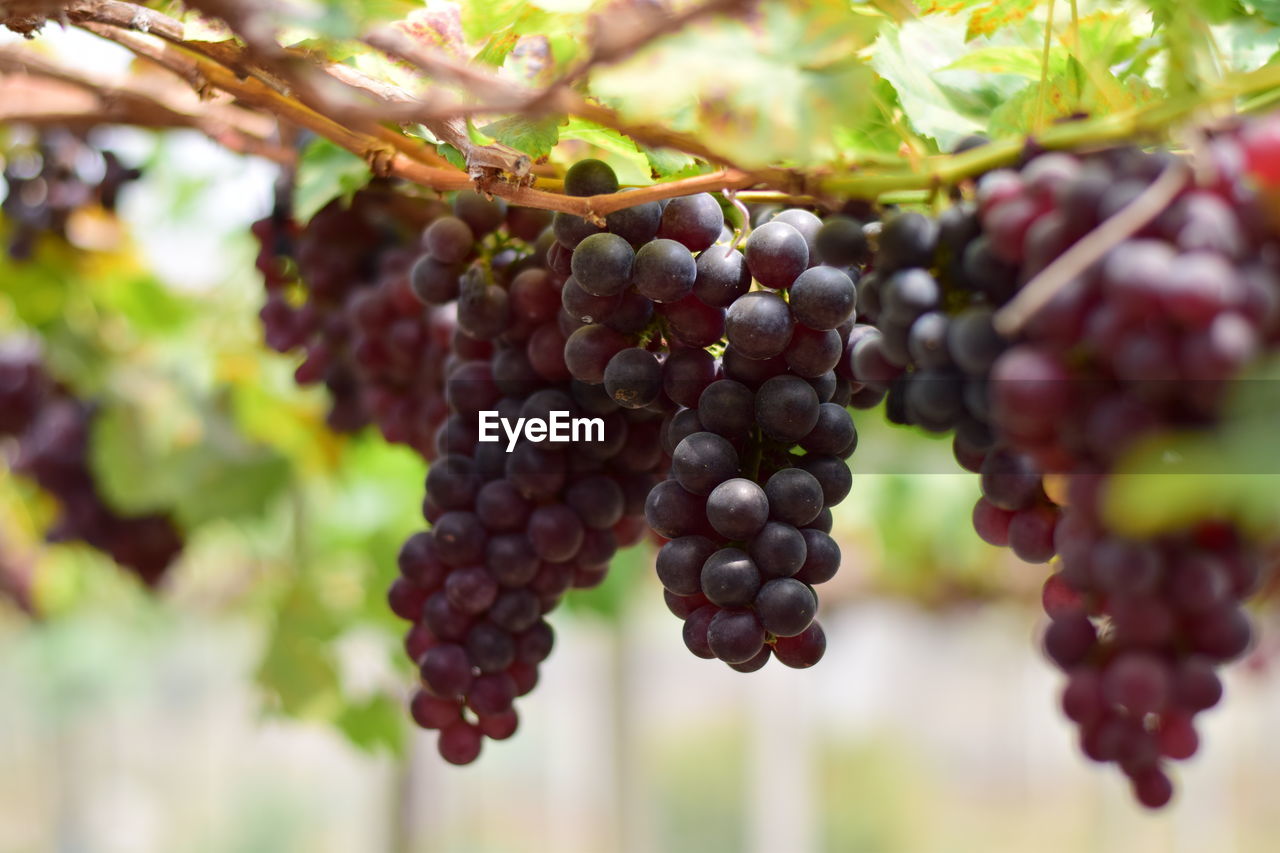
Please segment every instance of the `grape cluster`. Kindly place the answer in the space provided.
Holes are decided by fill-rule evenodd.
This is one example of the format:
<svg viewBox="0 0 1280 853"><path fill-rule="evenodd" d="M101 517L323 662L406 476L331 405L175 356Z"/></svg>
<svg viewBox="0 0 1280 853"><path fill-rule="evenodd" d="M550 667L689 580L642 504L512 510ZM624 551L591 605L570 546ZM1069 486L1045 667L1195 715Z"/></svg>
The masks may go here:
<svg viewBox="0 0 1280 853"><path fill-rule="evenodd" d="M565 362L576 380L602 390L623 409L662 413L661 448L670 456L669 477L649 491L644 510L649 527L664 540L656 566L669 609L684 621L684 642L696 656L719 659L742 672L761 668L774 656L791 667L816 664L825 648L813 585L829 580L839 566L840 550L831 537L831 508L848 494L851 484L846 460L856 445L856 431L845 407L852 386L834 372L851 326L857 293L851 270L867 249L860 225L843 238L806 210L785 210L753 231L740 251L732 245L719 202L706 193L633 206L608 217L602 227L566 214L556 214L551 263L570 273L561 291L562 320L574 328L565 345ZM593 196L618 191L615 175L599 161L583 161L567 173L568 193ZM842 266L827 265L818 241Z"/></svg>
<svg viewBox="0 0 1280 853"><path fill-rule="evenodd" d="M1082 749L1094 760L1114 762L1130 777L1137 800L1158 808L1173 795L1165 761L1190 757L1198 747L1193 715L1217 703L1222 691L1214 668L1244 653L1252 633L1241 603L1259 587L1262 570L1258 547L1210 509L1180 530L1138 539L1115 529L1100 506L1117 463L1140 441L1165 430L1213 430L1230 380L1279 338L1280 278L1275 241L1256 200L1254 176L1276 128L1257 125L1210 140L1204 163L1165 209L1064 286L1009 339L997 334L991 318L1056 259L1146 190L1168 169L1179 167L1170 154L1123 148L1083 156L1042 152L1017 170L998 170L982 177L972 198L934 219L908 212L883 223L873 271L862 282L859 309L877 328L852 337L845 368L855 380L884 387L889 419L935 431L955 430L954 451L962 466L980 473L983 496L974 508L974 526L985 541L1010 547L1028 563L1060 558L1044 590L1046 653L1067 673L1063 710L1080 728Z"/></svg>
<svg viewBox="0 0 1280 853"><path fill-rule="evenodd" d="M635 543L644 535L643 500L666 461L660 442L661 412L620 406L599 386L573 380L565 363L565 335L558 315L567 276L547 267L552 238L546 218L533 211L509 210L502 202L464 194L455 204L455 215L438 218L423 233L424 252L411 266L411 288L431 310L456 322L442 376L448 414L436 436L436 459L428 473L423 513L432 527L409 538L399 556L400 574L388 594L393 611L414 624L405 640L407 653L420 669L422 685L410 704L413 717L422 727L439 730L438 748L445 760L462 765L478 758L484 738L506 739L519 725L514 700L536 686L539 665L551 651L554 635L545 618L569 589L599 585L618 547ZM524 431L514 440L480 414L493 412L507 424L595 420L597 432L575 435L567 425L564 436Z"/></svg>
<svg viewBox="0 0 1280 853"><path fill-rule="evenodd" d="M181 532L165 514L126 516L110 508L98 490L87 457L94 408L76 399L50 378L34 349L17 344L0 347L0 439L12 440L12 470L31 479L58 501L59 515L46 536L52 542L83 542L105 553L150 586L157 585L184 545Z"/></svg>
<svg viewBox="0 0 1280 853"><path fill-rule="evenodd" d="M348 204L339 199L328 204L301 229L293 222L284 203L251 227L261 246L256 265L263 274L268 296L260 313L267 345L278 352L302 351L305 357L294 373L299 385L323 383L333 399L327 422L337 432L353 432L375 422L388 442L407 444L431 459L435 433L446 417L443 396L438 390L442 365L450 349L450 318L422 310L409 285L409 269L418 252L413 242L426 224L445 212L444 204L407 195L377 182L357 192Z"/></svg>
<svg viewBox="0 0 1280 853"><path fill-rule="evenodd" d="M126 166L112 151L100 151L86 142L81 136L64 129L49 129L27 142L21 140L6 152L3 178L7 191L0 210L13 226L9 236L8 252L14 260L30 259L41 234L49 233L65 238L68 221L76 210L95 203L108 211L114 211L121 189L128 183L141 177L141 170Z"/></svg>

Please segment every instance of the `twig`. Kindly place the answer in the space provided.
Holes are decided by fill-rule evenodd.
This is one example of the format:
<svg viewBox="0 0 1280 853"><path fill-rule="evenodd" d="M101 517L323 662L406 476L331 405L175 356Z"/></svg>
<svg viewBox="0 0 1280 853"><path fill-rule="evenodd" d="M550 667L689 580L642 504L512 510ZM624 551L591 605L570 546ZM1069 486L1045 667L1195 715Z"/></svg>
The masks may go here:
<svg viewBox="0 0 1280 853"><path fill-rule="evenodd" d="M1013 299L996 313L993 321L997 331L1008 337L1014 337L1032 316L1049 302L1059 291L1107 253L1157 217L1181 191L1191 173L1187 164L1179 159L1173 159L1158 178L1125 206L1094 228L1030 280Z"/></svg>
<svg viewBox="0 0 1280 853"><path fill-rule="evenodd" d="M423 186L442 191L466 189L473 185L469 175L457 169L429 166L394 149L380 140L351 130L252 77L242 78L220 64L182 51L169 44L109 26L86 24L85 28L114 41L186 79L200 81L199 85L224 90L251 106L264 109L292 123L318 134L368 161L375 174L400 177ZM759 175L733 170L721 170L713 173L639 189L633 192L586 197L572 197L499 181L485 187L494 194L520 205L570 213L589 218L604 215L633 205L697 192L749 187L762 183Z"/></svg>
<svg viewBox="0 0 1280 853"><path fill-rule="evenodd" d="M108 79L90 76L19 46L0 47L0 74L9 75L3 86L9 94L4 110L9 119L46 124L57 124L57 114L64 111L67 122L79 125L115 123L157 127L187 127L201 131L219 143L238 152L259 155L283 164L291 164L297 155L292 150L269 141L277 125L271 117L224 103L201 102L187 87L160 85L167 77ZM39 91L30 91L40 81ZM94 104L99 112L95 119Z"/></svg>

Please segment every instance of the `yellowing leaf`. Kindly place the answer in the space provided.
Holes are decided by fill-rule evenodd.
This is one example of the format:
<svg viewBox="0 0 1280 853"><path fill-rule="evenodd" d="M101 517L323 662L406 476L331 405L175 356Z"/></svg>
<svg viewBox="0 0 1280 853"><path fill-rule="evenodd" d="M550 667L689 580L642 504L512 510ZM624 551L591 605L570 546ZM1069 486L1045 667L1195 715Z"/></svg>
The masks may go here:
<svg viewBox="0 0 1280 853"><path fill-rule="evenodd" d="M970 16L965 36L968 41L984 36L990 36L1000 29L1025 18L1037 6L1037 0L991 0L993 1L975 10Z"/></svg>

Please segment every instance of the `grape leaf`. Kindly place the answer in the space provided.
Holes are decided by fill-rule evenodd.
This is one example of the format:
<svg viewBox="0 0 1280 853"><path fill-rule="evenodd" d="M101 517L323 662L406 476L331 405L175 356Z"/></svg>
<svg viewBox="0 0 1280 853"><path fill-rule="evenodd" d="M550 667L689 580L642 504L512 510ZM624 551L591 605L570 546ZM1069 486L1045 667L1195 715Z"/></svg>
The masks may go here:
<svg viewBox="0 0 1280 853"><path fill-rule="evenodd" d="M335 723L353 744L369 752L384 749L394 754L401 752L407 739L405 710L386 694L376 694L362 701L349 701L339 714Z"/></svg>
<svg viewBox="0 0 1280 853"><path fill-rule="evenodd" d="M337 196L349 201L356 191L368 183L372 176L367 164L360 158L326 139L316 138L305 147L300 156L295 183L293 201L295 216L300 220L306 220Z"/></svg>
<svg viewBox="0 0 1280 853"><path fill-rule="evenodd" d="M561 140L581 140L601 150L603 159L614 167L621 182L629 184L646 184L651 182L649 160L640 150L635 141L615 130L578 118L570 118L561 128L559 134ZM574 154L571 159L581 159Z"/></svg>
<svg viewBox="0 0 1280 853"><path fill-rule="evenodd" d="M947 149L962 137L981 130L983 123L957 110L945 88L934 79L933 72L950 64L965 51L964 45L956 31L917 21L908 23L897 29L886 29L873 47L872 66L881 76L892 84L904 111L917 131L936 140L940 148Z"/></svg>
<svg viewBox="0 0 1280 853"><path fill-rule="evenodd" d="M191 528L212 520L259 516L290 481L289 461L274 450L245 441L220 407L181 400L171 388L151 388L135 401L109 400L100 408L94 420L90 446L90 463L105 498L114 508L131 513L171 511L182 526Z"/></svg>
<svg viewBox="0 0 1280 853"><path fill-rule="evenodd" d="M559 140L559 128L563 118L559 116L547 116L539 118L533 118L521 115L515 115L484 126L478 129L483 133L504 144L523 152L536 160L547 156L553 149Z"/></svg>
<svg viewBox="0 0 1280 853"><path fill-rule="evenodd" d="M688 176L700 173L702 169L697 160L693 157L677 150L668 148L652 148L640 144L639 148L648 160L652 176L656 180Z"/></svg>

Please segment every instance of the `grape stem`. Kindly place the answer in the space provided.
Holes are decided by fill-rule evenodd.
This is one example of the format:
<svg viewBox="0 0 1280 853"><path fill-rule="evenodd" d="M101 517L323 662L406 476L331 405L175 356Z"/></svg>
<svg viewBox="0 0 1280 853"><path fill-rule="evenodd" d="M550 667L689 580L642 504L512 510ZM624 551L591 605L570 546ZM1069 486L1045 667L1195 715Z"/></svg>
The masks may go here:
<svg viewBox="0 0 1280 853"><path fill-rule="evenodd" d="M1099 224L1030 280L1013 299L996 313L993 319L996 330L1007 337L1016 337L1028 320L1053 299L1056 294L1114 248L1156 218L1176 197L1190 178L1190 169L1184 160L1176 157L1166 166L1157 179L1125 206Z"/></svg>
<svg viewBox="0 0 1280 853"><path fill-rule="evenodd" d="M738 212L742 221L741 227L734 229L734 236L724 254L727 259L738 247L741 241L749 235L751 228L751 221L750 214L745 204L738 198L738 194L732 190L725 190L721 192Z"/></svg>

